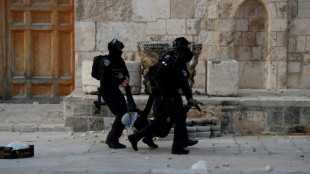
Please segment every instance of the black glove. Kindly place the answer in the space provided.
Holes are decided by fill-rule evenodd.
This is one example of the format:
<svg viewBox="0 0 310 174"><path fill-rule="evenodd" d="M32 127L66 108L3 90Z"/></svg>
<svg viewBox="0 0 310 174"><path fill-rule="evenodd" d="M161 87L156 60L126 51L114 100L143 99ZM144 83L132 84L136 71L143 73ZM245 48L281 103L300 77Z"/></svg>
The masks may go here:
<svg viewBox="0 0 310 174"><path fill-rule="evenodd" d="M186 105L191 106L198 106L199 102L195 99L192 98L188 99L188 104Z"/></svg>

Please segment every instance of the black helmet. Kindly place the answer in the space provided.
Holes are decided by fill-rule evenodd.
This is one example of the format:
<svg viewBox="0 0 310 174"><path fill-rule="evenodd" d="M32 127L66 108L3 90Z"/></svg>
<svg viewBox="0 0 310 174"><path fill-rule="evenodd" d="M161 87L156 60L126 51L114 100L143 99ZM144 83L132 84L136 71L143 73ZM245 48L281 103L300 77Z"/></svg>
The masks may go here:
<svg viewBox="0 0 310 174"><path fill-rule="evenodd" d="M116 38L113 39L113 40L108 43L108 48L109 52L113 54L113 53L117 53L121 54L122 53L121 49L125 48L124 47L123 43Z"/></svg>
<svg viewBox="0 0 310 174"><path fill-rule="evenodd" d="M179 63L188 63L190 60L191 62L191 60L193 56L193 52L191 52L189 48L187 47L189 46L180 45L178 46L174 49L174 55Z"/></svg>
<svg viewBox="0 0 310 174"><path fill-rule="evenodd" d="M172 43L173 43L173 47L175 48L181 45L186 46L188 46L190 43L187 39L183 37L178 37L180 38L176 38Z"/></svg>

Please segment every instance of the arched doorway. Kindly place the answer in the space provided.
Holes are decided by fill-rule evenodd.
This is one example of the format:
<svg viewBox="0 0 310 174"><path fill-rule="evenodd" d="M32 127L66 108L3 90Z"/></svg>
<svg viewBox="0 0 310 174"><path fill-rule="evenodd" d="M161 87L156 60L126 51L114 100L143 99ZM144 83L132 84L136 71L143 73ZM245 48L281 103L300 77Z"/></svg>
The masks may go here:
<svg viewBox="0 0 310 174"><path fill-rule="evenodd" d="M245 0L238 8L235 14L234 19L235 20L234 33L235 40L234 45L234 59L239 61L239 89L268 89L268 77L269 63L268 58L269 54L267 50L269 46L268 39L268 16L267 11L264 5L260 2L256 0Z"/></svg>

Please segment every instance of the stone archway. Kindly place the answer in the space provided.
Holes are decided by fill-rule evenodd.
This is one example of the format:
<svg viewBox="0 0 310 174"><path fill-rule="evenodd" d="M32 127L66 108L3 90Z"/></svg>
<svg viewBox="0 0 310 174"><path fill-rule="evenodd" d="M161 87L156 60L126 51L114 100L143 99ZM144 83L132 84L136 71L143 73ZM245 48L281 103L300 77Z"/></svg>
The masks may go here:
<svg viewBox="0 0 310 174"><path fill-rule="evenodd" d="M268 39L269 36L268 31L268 14L264 4L263 4L257 0L246 0L239 6L235 14L234 19L234 59L239 61L239 89L268 89L269 74L268 76L269 66L270 62L268 61L269 59L268 51L269 46Z"/></svg>

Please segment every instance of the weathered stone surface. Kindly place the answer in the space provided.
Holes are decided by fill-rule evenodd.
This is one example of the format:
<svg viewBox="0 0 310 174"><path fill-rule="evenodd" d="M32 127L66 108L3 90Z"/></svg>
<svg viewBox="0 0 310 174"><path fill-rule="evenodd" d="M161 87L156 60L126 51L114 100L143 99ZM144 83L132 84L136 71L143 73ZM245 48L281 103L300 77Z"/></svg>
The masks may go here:
<svg viewBox="0 0 310 174"><path fill-rule="evenodd" d="M195 10L194 17L197 18L205 18L207 15L207 9L208 5L207 4L207 0L197 0L195 6Z"/></svg>
<svg viewBox="0 0 310 174"><path fill-rule="evenodd" d="M309 1L303 1L299 0L298 3L298 17L303 18L310 18L310 8Z"/></svg>
<svg viewBox="0 0 310 174"><path fill-rule="evenodd" d="M166 8L169 7L170 7L170 0L155 0L157 1L151 0L134 0L133 3L134 9L134 13L133 20L136 21L155 21L160 18L164 19L169 18L170 18L170 8Z"/></svg>
<svg viewBox="0 0 310 174"><path fill-rule="evenodd" d="M219 61L213 60L215 61L207 61L206 66L206 91L207 95L224 96L233 96L238 95L238 62L234 60L227 60Z"/></svg>
<svg viewBox="0 0 310 174"><path fill-rule="evenodd" d="M287 58L287 51L286 47L272 47L271 49L270 56L271 60L286 60Z"/></svg>
<svg viewBox="0 0 310 174"><path fill-rule="evenodd" d="M297 43L296 45L296 39L292 37L289 38L289 44L288 42L289 47L288 45L289 52L296 52L296 47Z"/></svg>
<svg viewBox="0 0 310 174"><path fill-rule="evenodd" d="M88 131L88 117L69 117L65 119L65 126L71 126L73 127L73 131L78 132L84 132Z"/></svg>
<svg viewBox="0 0 310 174"><path fill-rule="evenodd" d="M310 126L310 108L308 107L306 108L301 108L301 112L300 121L301 125L306 125Z"/></svg>
<svg viewBox="0 0 310 174"><path fill-rule="evenodd" d="M290 107L288 108L284 108L284 123L287 124L300 124L300 108L294 107Z"/></svg>
<svg viewBox="0 0 310 174"><path fill-rule="evenodd" d="M159 19L155 22L148 22L146 26L146 34L166 34L166 20L162 19Z"/></svg>
<svg viewBox="0 0 310 174"><path fill-rule="evenodd" d="M207 18L208 19L203 19L201 22L201 24L200 29L203 30L207 30L205 31L209 30L211 31L213 30L214 32L215 28L215 19L211 19Z"/></svg>
<svg viewBox="0 0 310 174"><path fill-rule="evenodd" d="M254 46L256 42L255 33L256 32L243 32L242 35L242 43L243 45Z"/></svg>
<svg viewBox="0 0 310 174"><path fill-rule="evenodd" d="M95 30L95 23L93 22L76 22L75 25L75 51L92 51L95 47L95 39L96 35Z"/></svg>
<svg viewBox="0 0 310 174"><path fill-rule="evenodd" d="M200 42L204 45L214 45L215 43L216 32L214 31L201 31L199 35L199 42Z"/></svg>
<svg viewBox="0 0 310 174"><path fill-rule="evenodd" d="M301 66L299 62L289 62L288 65L288 71L292 73L295 73L300 72L301 68Z"/></svg>
<svg viewBox="0 0 310 174"><path fill-rule="evenodd" d="M271 19L270 23L273 25L270 25L270 30L273 31L286 31L288 27L287 20L288 19L283 18L285 19Z"/></svg>
<svg viewBox="0 0 310 174"><path fill-rule="evenodd" d="M239 86L241 89L245 89L249 88L254 89L266 89L267 85L268 73L268 62L264 61L239 61Z"/></svg>
<svg viewBox="0 0 310 174"><path fill-rule="evenodd" d="M104 23L97 23L96 45L98 50L103 51L108 51L107 49L107 45L109 41L116 37L120 39L124 44L125 46L124 51L137 51L136 45L137 41L141 41L145 40L146 30L146 25L142 23L137 23L129 22L131 23L113 22L108 22Z"/></svg>
<svg viewBox="0 0 310 174"><path fill-rule="evenodd" d="M304 54L303 63L303 65L310 65L310 54Z"/></svg>
<svg viewBox="0 0 310 174"><path fill-rule="evenodd" d="M230 18L228 17L232 14L233 6L233 2L223 1L219 3L218 6L218 17L221 18Z"/></svg>
<svg viewBox="0 0 310 174"><path fill-rule="evenodd" d="M234 41L234 36L233 32L220 32L219 37L219 45L222 46L227 46L231 45Z"/></svg>
<svg viewBox="0 0 310 174"><path fill-rule="evenodd" d="M252 57L253 55L252 60L261 60L262 54L262 47L260 46L256 47L252 47Z"/></svg>
<svg viewBox="0 0 310 174"><path fill-rule="evenodd" d="M310 25L310 18L297 18L293 20L291 26L292 26L290 31L290 35L291 34L299 36L306 35L310 35L310 29L309 31Z"/></svg>
<svg viewBox="0 0 310 174"><path fill-rule="evenodd" d="M282 107L276 108L277 107L271 108L268 107L267 110L267 116L266 114L267 120L267 124L268 126L277 125L283 125L284 122L283 109Z"/></svg>
<svg viewBox="0 0 310 174"><path fill-rule="evenodd" d="M243 131L249 133L256 134L264 131L265 129L265 111L249 111L251 110L247 111L246 112L244 119L243 117L241 123Z"/></svg>
<svg viewBox="0 0 310 174"><path fill-rule="evenodd" d="M171 6L171 18L192 18L194 17L195 7L195 1L181 0L170 0Z"/></svg>
<svg viewBox="0 0 310 174"><path fill-rule="evenodd" d="M247 18L257 18L259 17L258 8L255 6L245 6L245 10L244 17Z"/></svg>
<svg viewBox="0 0 310 174"><path fill-rule="evenodd" d="M207 9L208 17L209 18L216 18L218 17L217 8L217 4L215 0L209 0L208 3Z"/></svg>
<svg viewBox="0 0 310 174"><path fill-rule="evenodd" d="M218 30L221 31L233 31L234 27L233 23L234 24L232 20L228 19L221 19L223 20L218 20Z"/></svg>
<svg viewBox="0 0 310 174"><path fill-rule="evenodd" d="M186 34L186 32L185 19L168 19L167 22L167 34Z"/></svg>
<svg viewBox="0 0 310 174"><path fill-rule="evenodd" d="M205 131L207 132L196 132L197 139L198 138L209 138L211 136L211 132L209 131Z"/></svg>
<svg viewBox="0 0 310 174"><path fill-rule="evenodd" d="M92 77L91 74L93 61L89 60L84 60L82 64L82 82L83 92L87 94L93 94L97 93L97 88L100 87L100 81Z"/></svg>
<svg viewBox="0 0 310 174"><path fill-rule="evenodd" d="M297 36L297 52L305 52L306 48L306 36Z"/></svg>
<svg viewBox="0 0 310 174"><path fill-rule="evenodd" d="M100 82L92 77L91 74L92 67L93 61L85 60L82 64L82 80L83 92L87 94L93 94L97 93L97 89L100 85ZM126 66L129 72L130 78L130 85L132 88L132 94L139 94L141 91L141 63L139 62L126 61ZM124 95L125 93L125 92L123 88L121 86L120 88Z"/></svg>
<svg viewBox="0 0 310 174"><path fill-rule="evenodd" d="M235 31L248 31L249 27L249 24L247 19L237 19L235 22Z"/></svg>
<svg viewBox="0 0 310 174"><path fill-rule="evenodd" d="M120 0L116 1L104 0L89 1L81 0L76 0L75 3L75 20L78 21L84 21L99 22L112 20L115 21L130 21L133 15L133 0Z"/></svg>
<svg viewBox="0 0 310 174"><path fill-rule="evenodd" d="M249 22L249 31L266 31L268 26L268 22L267 19L250 19Z"/></svg>
<svg viewBox="0 0 310 174"><path fill-rule="evenodd" d="M232 46L228 46L224 47L218 47L218 59L225 60L232 60L234 57L234 47Z"/></svg>
<svg viewBox="0 0 310 174"><path fill-rule="evenodd" d="M198 34L200 27L200 20L196 19L187 19L186 22L186 33L189 34Z"/></svg>
<svg viewBox="0 0 310 174"><path fill-rule="evenodd" d="M92 131L100 131L105 129L104 126L104 118L102 117L91 117L90 119L89 117L88 129Z"/></svg>
<svg viewBox="0 0 310 174"><path fill-rule="evenodd" d="M287 32L277 32L277 46L283 46L287 47L287 42L288 38L287 40L288 36L287 38Z"/></svg>
<svg viewBox="0 0 310 174"><path fill-rule="evenodd" d="M235 59L238 60L247 61L251 60L251 50L249 46L243 46L239 47L235 47Z"/></svg>

